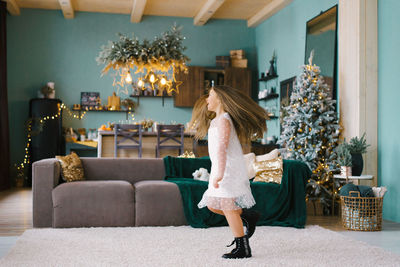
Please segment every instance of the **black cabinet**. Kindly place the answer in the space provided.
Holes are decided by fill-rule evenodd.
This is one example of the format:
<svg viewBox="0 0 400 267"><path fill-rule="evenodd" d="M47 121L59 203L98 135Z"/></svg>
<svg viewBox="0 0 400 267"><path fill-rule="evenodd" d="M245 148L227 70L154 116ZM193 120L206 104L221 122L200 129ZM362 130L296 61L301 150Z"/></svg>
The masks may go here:
<svg viewBox="0 0 400 267"><path fill-rule="evenodd" d="M29 116L32 120L32 126L30 148L29 152L30 158L30 167L33 162L43 159L53 158L57 155L63 155L65 146L62 135L62 117L61 100L57 99L41 99L30 99ZM31 170L29 173L29 185L31 185Z"/></svg>

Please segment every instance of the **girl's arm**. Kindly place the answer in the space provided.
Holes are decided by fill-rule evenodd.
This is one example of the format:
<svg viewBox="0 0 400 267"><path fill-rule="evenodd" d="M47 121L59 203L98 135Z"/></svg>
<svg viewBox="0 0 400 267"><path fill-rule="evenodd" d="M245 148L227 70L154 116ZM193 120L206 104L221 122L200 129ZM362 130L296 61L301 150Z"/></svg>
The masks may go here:
<svg viewBox="0 0 400 267"><path fill-rule="evenodd" d="M230 137L230 133L231 129L229 119L222 116L217 123L217 128L219 144L217 152L218 163L218 167L216 179L214 179L214 187L218 189L218 182L222 180L225 171L227 158L227 151L229 143Z"/></svg>

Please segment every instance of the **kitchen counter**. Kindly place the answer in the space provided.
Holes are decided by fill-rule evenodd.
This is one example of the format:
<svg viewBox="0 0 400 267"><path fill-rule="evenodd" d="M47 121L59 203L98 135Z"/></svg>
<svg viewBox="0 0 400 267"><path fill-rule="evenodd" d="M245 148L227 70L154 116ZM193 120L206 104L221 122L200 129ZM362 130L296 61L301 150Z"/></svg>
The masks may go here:
<svg viewBox="0 0 400 267"><path fill-rule="evenodd" d="M98 131L98 142L97 157L114 157L114 131ZM157 140L157 132L148 132L144 131L142 134L142 158L155 158L155 151ZM194 143L193 133L184 133L184 151L195 152L196 146ZM119 149L117 157L138 157L138 149ZM160 157L164 157L168 155L173 156L179 156L179 149L161 149L160 152ZM172 145L178 144L170 140L166 141L168 142L162 143L165 145L169 144Z"/></svg>

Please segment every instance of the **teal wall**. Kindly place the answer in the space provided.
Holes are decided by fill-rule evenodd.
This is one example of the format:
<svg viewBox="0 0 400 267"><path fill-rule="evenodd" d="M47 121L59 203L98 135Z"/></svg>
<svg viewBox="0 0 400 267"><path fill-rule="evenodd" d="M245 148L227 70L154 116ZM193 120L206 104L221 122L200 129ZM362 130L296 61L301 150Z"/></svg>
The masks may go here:
<svg viewBox="0 0 400 267"><path fill-rule="evenodd" d="M300 74L300 67L304 64L305 54L306 28L307 21L316 16L322 11L326 10L337 4L339 0L294 0L292 3L261 24L255 29L259 76L269 68L269 62L275 49L277 58L276 63L276 67L279 78L268 82L267 84L263 82L259 84L259 90L264 90L264 88L274 86L279 94L279 82ZM279 120L275 119L267 122L268 130L267 136L279 136ZM267 102L264 101L259 104L265 107L274 107L279 111L279 100L275 99Z"/></svg>
<svg viewBox="0 0 400 267"><path fill-rule="evenodd" d="M399 137L400 127L400 121L398 117L398 109L400 97L399 82L397 81L399 69L399 65L400 53L399 49L400 45L400 32L396 29L400 29L400 19L398 15L400 8L400 2L397 0L380 0L378 3L378 167L379 185L387 187L388 191L384 198L383 213L384 219L400 222L400 141Z"/></svg>
<svg viewBox="0 0 400 267"><path fill-rule="evenodd" d="M56 96L69 106L80 101L80 92L85 91L92 91L99 92L104 104L115 89L112 85L113 80L111 75L100 77L102 66L97 64L95 60L102 45L106 44L110 40L117 40L116 32L124 33L129 35L133 32L141 39L146 38L151 40L156 36L169 29L175 22L183 27L182 33L186 38L184 44L188 49L184 52L192 59L189 65L210 66L215 66L215 55L229 55L229 49L245 49L250 67L256 68L255 30L247 27L246 21L234 20L211 20L204 26L193 26L193 19L185 18L145 16L140 24L131 24L129 15L76 12L74 19L65 19L60 11L21 9L21 16L7 16L8 91L10 122L11 150L11 163L19 162L23 159L26 136L24 132L24 122L28 117L29 99L36 97L39 89L49 81L55 81ZM140 105L135 114L136 120L147 118L166 123L173 121L184 124L190 120L191 108L174 108L172 99L166 99L164 108L160 99L141 98ZM78 128L97 128L102 124L109 122L117 122L125 119L125 113L96 113L87 113L82 121L73 119L64 112L64 126Z"/></svg>

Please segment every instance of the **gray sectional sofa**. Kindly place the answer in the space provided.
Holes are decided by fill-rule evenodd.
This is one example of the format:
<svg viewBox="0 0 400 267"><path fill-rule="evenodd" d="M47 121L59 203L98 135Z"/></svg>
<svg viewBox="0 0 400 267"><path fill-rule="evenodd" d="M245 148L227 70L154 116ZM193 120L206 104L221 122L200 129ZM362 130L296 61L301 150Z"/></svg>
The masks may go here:
<svg viewBox="0 0 400 267"><path fill-rule="evenodd" d="M60 176L61 166L57 159L46 159L35 162L32 169L33 181L33 227L53 227L57 228L78 227L104 227L143 226L173 226L186 225L187 223L184 213L180 191L176 184L164 181L165 172L163 159L103 158L81 158L86 180L60 184Z"/></svg>

